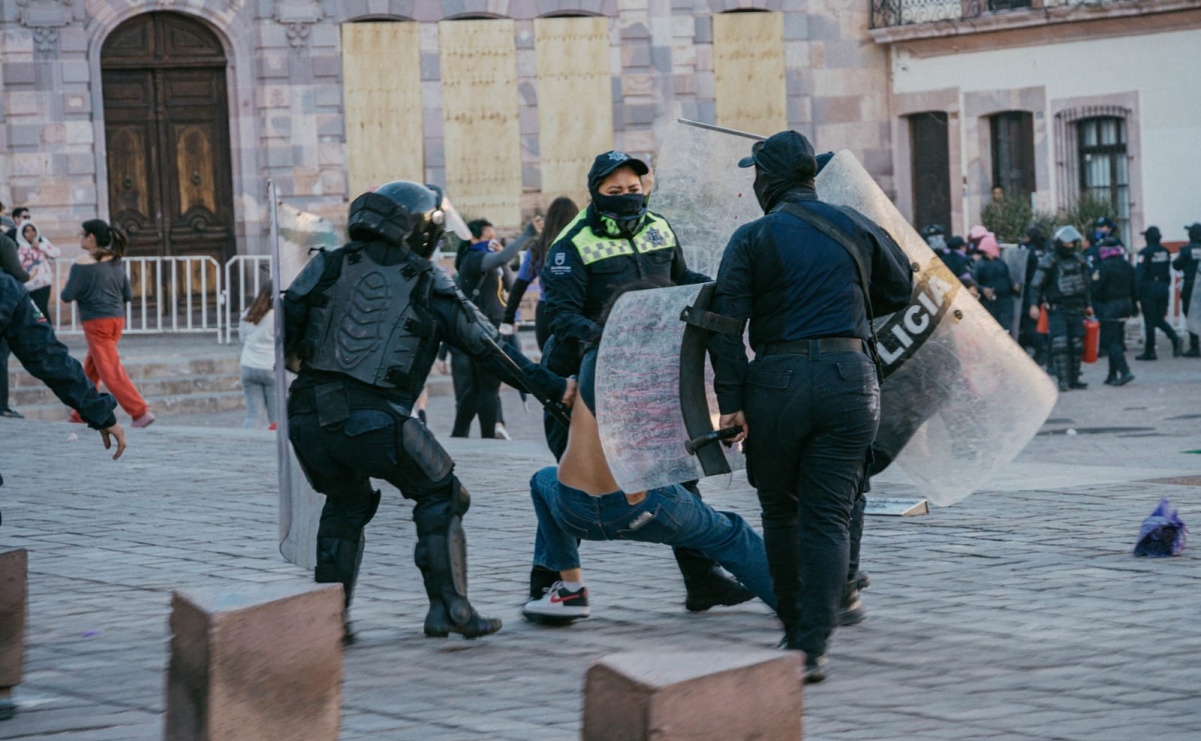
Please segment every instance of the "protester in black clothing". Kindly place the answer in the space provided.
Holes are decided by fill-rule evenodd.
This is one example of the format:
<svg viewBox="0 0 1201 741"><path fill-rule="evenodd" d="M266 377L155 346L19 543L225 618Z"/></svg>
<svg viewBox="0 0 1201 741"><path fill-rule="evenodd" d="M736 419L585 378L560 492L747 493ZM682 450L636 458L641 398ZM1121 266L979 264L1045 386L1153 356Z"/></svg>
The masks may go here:
<svg viewBox="0 0 1201 741"><path fill-rule="evenodd" d="M982 238L978 249L982 256L975 266L974 277L979 287L981 303L1008 334L1011 330L1014 312L1013 298L1019 288L1012 278L1006 263L1000 259L999 246L991 233Z"/></svg>
<svg viewBox="0 0 1201 741"><path fill-rule="evenodd" d="M550 204L542 227L537 238L526 252L510 293L501 331L512 333L521 301L531 283L539 278L549 249L559 235L579 214L579 207L568 197L560 196ZM544 304L545 295L541 295L535 313L535 335L539 350L543 350L550 333L549 322Z"/></svg>
<svg viewBox="0 0 1201 741"><path fill-rule="evenodd" d="M1171 266L1182 273L1181 301L1184 314L1189 315L1198 269L1201 264L1201 223L1194 223L1186 228L1190 243L1182 246ZM1184 357L1201 357L1201 337L1189 331L1189 349L1183 353Z"/></svg>
<svg viewBox="0 0 1201 741"><path fill-rule="evenodd" d="M496 239L492 223L480 218L468 224L474 240L467 248L459 264L458 282L460 288L496 328L501 325L506 307L505 292L509 284L506 279L507 266L522 247L537 234L532 223L519 238L504 246ZM497 438L500 415L500 379L488 371L486 363L472 361L469 386L457 409L451 437L468 437L473 420L478 416L482 438Z"/></svg>
<svg viewBox="0 0 1201 741"><path fill-rule="evenodd" d="M22 268L16 243L9 236L0 236L0 275L6 274L13 277L23 285L29 278L29 274ZM0 417L15 418L23 418L23 415L9 407L8 363L10 352L9 345L6 339L0 335Z"/></svg>
<svg viewBox="0 0 1201 741"><path fill-rule="evenodd" d="M741 335L714 334L709 345L715 373L714 387L721 413L719 427L743 427L749 480L757 491L763 511L764 536L787 648L806 651L806 681L819 681L825 677L824 658L847 581L850 546L849 525L879 423L879 389L871 345L870 320L907 307L913 288L909 261L886 231L856 211L819 202L813 183L818 168L811 143L799 133L785 130L756 145L738 165L755 168L754 192L766 216L736 230L722 257L712 309L717 314L750 322L750 342L756 357L749 365Z"/></svg>
<svg viewBox="0 0 1201 741"><path fill-rule="evenodd" d="M466 547L461 521L471 499L454 474L454 463L425 426L409 415L443 341L487 364L490 372L515 384L534 383L550 398L571 402L571 385L511 350L505 352L527 377L523 379L495 354L496 328L429 259L441 235L445 216L441 194L420 184L401 181L387 184L354 200L349 211L349 243L340 249L317 253L289 287L284 298L285 347L291 366L299 371L288 399L289 434L299 462L314 489L327 496L317 533L315 581L343 584L348 609L364 548L363 532L379 505L380 493L371 488L370 478L386 479L416 503L412 513L417 529L416 564L421 571L430 606L423 628L427 636L444 637L453 632L472 639L500 630L500 620L481 617L467 600Z"/></svg>
<svg viewBox="0 0 1201 741"><path fill-rule="evenodd" d="M1128 261L1125 249L1115 238L1104 238L1099 245L1098 262L1093 268L1091 289L1094 308L1100 323L1100 348L1108 357L1108 375L1104 382L1109 385L1125 385L1134 379L1125 356L1125 323L1127 319L1138 315L1137 292L1135 269Z"/></svg>
<svg viewBox="0 0 1201 741"><path fill-rule="evenodd" d="M1157 226L1151 226L1143 233L1148 245L1138 253L1137 276L1139 291L1139 302L1143 313L1145 332L1144 352L1136 356L1136 360L1151 361L1157 359L1155 332L1157 328L1163 331L1172 344L1174 356L1179 357L1183 354L1182 344L1178 335L1166 320L1171 282L1170 268L1171 254L1160 242L1161 233Z"/></svg>
<svg viewBox="0 0 1201 741"><path fill-rule="evenodd" d="M966 277L970 278L972 262L967 253L967 243L962 237L956 235L948 239L946 243L947 251L939 256L954 275L962 281Z"/></svg>
<svg viewBox="0 0 1201 741"><path fill-rule="evenodd" d="M587 177L591 202L554 240L541 273L543 304L551 332L541 360L551 372L564 376L577 375L584 346L597 342L601 332L599 318L616 290L638 279L679 285L709 282L708 276L690 271L675 233L665 218L648 209L643 180L650 172L645 162L617 150L597 155ZM752 593L720 571L715 562L693 549L675 548L674 553L685 581L687 610L702 611L716 605L738 604L753 598ZM547 443L557 460L562 457L567 441L567 429L548 416L545 420ZM531 598L539 598L559 577L558 573L534 568L530 575Z"/></svg>
<svg viewBox="0 0 1201 741"><path fill-rule="evenodd" d="M1037 318L1041 307L1048 311L1051 352L1060 392L1087 388L1087 383L1080 381L1084 317L1092 314L1089 267L1080 253L1083 237L1073 226L1065 226L1056 231L1054 239L1054 250L1043 257L1031 281L1031 289L1034 293L1034 302L1029 309L1031 318Z"/></svg>

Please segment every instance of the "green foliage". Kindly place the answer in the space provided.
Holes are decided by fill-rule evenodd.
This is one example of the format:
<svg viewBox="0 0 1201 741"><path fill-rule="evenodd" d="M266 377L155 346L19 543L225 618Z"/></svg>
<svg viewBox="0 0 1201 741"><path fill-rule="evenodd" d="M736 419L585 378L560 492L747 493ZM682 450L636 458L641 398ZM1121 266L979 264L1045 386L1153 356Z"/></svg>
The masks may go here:
<svg viewBox="0 0 1201 741"><path fill-rule="evenodd" d="M1017 243L1023 238L1032 218L1032 209L1029 202L1029 198L1021 195L1006 195L1002 200L989 202L981 212L981 224L995 234L999 243Z"/></svg>
<svg viewBox="0 0 1201 741"><path fill-rule="evenodd" d="M1074 204L1057 212L1033 211L1027 198L1023 196L1007 196L1000 201L991 202L981 211L981 223L996 235L1000 243L1018 243L1024 238L1027 228L1032 225L1039 226L1049 239L1058 227L1071 224L1083 234L1090 235L1093 231L1093 225L1098 218L1107 217L1116 221L1117 213L1109 202L1086 192L1080 196Z"/></svg>

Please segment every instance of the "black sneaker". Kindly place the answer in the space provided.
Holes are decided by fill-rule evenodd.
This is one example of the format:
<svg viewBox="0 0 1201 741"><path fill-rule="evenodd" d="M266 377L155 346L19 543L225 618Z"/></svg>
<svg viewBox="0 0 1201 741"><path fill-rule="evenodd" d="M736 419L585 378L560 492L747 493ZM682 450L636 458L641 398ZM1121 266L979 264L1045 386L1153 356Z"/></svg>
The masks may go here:
<svg viewBox="0 0 1201 741"><path fill-rule="evenodd" d="M755 595L738 581L715 568L701 583L686 584L686 595L685 606L688 611L695 612L706 611L716 606L734 606L754 599Z"/></svg>
<svg viewBox="0 0 1201 741"><path fill-rule="evenodd" d="M568 590L561 581L557 582L539 598L529 600L522 608L523 615L533 620L537 618L572 619L588 617L590 613L587 588L582 586L576 591Z"/></svg>
<svg viewBox="0 0 1201 741"><path fill-rule="evenodd" d="M846 583L836 616L837 624L841 627L848 627L860 624L866 620L866 611L862 604L857 586L859 580L853 580Z"/></svg>
<svg viewBox="0 0 1201 741"><path fill-rule="evenodd" d="M9 418L19 419L23 419L25 417L17 411L10 409L0 410L0 417Z"/></svg>
<svg viewBox="0 0 1201 741"><path fill-rule="evenodd" d="M806 653L804 684L813 684L822 682L827 678L828 670L828 660L825 655L820 655L814 656Z"/></svg>

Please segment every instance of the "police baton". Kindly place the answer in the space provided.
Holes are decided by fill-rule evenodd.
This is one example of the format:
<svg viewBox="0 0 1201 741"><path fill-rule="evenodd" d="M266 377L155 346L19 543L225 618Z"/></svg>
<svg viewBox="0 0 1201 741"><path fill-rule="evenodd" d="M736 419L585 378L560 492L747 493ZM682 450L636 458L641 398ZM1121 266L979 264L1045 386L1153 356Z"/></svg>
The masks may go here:
<svg viewBox="0 0 1201 741"><path fill-rule="evenodd" d="M500 346L492 337L484 335L484 340L492 351L520 382L527 392L533 396L556 420L566 427L570 427L570 416L565 406L559 401L551 399L534 384L530 382L522 369Z"/></svg>

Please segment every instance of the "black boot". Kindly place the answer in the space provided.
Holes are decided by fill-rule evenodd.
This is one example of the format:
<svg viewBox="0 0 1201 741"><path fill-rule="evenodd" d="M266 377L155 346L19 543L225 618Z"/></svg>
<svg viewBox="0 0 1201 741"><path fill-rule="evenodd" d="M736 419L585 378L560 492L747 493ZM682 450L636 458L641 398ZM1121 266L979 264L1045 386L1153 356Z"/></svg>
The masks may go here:
<svg viewBox="0 0 1201 741"><path fill-rule="evenodd" d="M471 639L498 632L502 626L502 620L482 617L473 608L467 598L466 546L459 518L455 516L446 535L438 534L419 537L414 559L421 571L430 607L424 622L424 632L427 637L446 637L451 633L457 633Z"/></svg>
<svg viewBox="0 0 1201 741"><path fill-rule="evenodd" d="M838 626L847 627L860 624L866 620L866 612L860 599L859 588L860 582L857 578L846 583L838 609L836 618Z"/></svg>
<svg viewBox="0 0 1201 741"><path fill-rule="evenodd" d="M1201 336L1189 332L1189 349L1183 353L1183 357L1196 358L1201 357Z"/></svg>
<svg viewBox="0 0 1201 741"><path fill-rule="evenodd" d="M1070 381L1071 377L1070 372L1069 358L1066 352L1054 352L1053 357L1055 372L1058 382L1058 387L1060 392L1067 392L1070 388Z"/></svg>
<svg viewBox="0 0 1201 741"><path fill-rule="evenodd" d="M360 529L357 537L321 537L320 532L317 541L317 561L314 573L316 583L341 583L344 589L343 634L343 645L352 645L355 641L355 636L349 616L349 607L351 602L365 547L365 537Z"/></svg>
<svg viewBox="0 0 1201 741"><path fill-rule="evenodd" d="M1069 355L1069 388L1077 390L1082 390L1087 388L1088 384L1080 380L1081 370L1081 357L1074 347Z"/></svg>
<svg viewBox="0 0 1201 741"><path fill-rule="evenodd" d="M1172 344L1173 350L1173 357L1181 357L1183 354L1183 345L1181 339L1177 334L1169 338Z"/></svg>
<svg viewBox="0 0 1201 741"><path fill-rule="evenodd" d="M739 582L723 572L714 562L693 549L675 548L673 551L685 582L686 592L685 606L687 610L695 612L705 611L715 606L731 606L746 602L754 598L754 594Z"/></svg>

